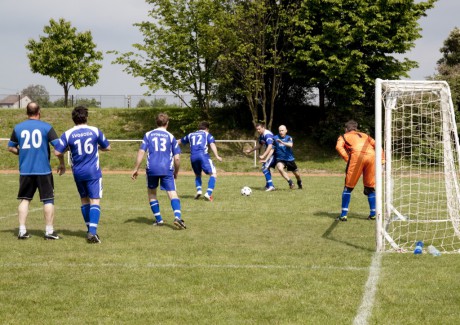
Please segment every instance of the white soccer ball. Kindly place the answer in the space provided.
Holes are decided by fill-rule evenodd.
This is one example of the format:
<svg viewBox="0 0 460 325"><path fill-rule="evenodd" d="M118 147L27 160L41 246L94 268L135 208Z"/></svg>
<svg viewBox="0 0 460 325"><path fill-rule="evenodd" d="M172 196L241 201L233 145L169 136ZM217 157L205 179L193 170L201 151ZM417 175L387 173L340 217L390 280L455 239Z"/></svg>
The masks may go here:
<svg viewBox="0 0 460 325"><path fill-rule="evenodd" d="M250 187L246 186L244 186L241 190L241 195L246 196L250 196L252 193L252 189Z"/></svg>

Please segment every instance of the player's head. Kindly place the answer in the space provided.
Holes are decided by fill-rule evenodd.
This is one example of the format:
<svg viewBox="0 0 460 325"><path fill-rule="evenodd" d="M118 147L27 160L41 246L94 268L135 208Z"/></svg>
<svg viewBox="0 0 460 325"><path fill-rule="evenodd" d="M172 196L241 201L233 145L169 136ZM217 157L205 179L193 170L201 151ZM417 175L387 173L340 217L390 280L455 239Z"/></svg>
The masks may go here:
<svg viewBox="0 0 460 325"><path fill-rule="evenodd" d="M158 127L166 127L168 125L169 121L169 116L165 113L159 113L156 118L156 123Z"/></svg>
<svg viewBox="0 0 460 325"><path fill-rule="evenodd" d="M285 125L280 125L278 130L281 137L284 137L287 133L287 129Z"/></svg>
<svg viewBox="0 0 460 325"><path fill-rule="evenodd" d="M345 124L346 133L347 132L354 131L352 130L356 131L358 127L358 123L357 122L353 120L349 120L349 121L345 123Z"/></svg>
<svg viewBox="0 0 460 325"><path fill-rule="evenodd" d="M38 116L40 113L40 107L37 103L33 102L29 102L26 108L27 116L31 117L34 116Z"/></svg>
<svg viewBox="0 0 460 325"><path fill-rule="evenodd" d="M209 130L209 126L210 126L209 122L205 121L201 121L198 125L198 129L201 130Z"/></svg>
<svg viewBox="0 0 460 325"><path fill-rule="evenodd" d="M72 112L72 119L76 125L85 124L87 123L88 113L88 109L84 106L78 106L74 108Z"/></svg>
<svg viewBox="0 0 460 325"><path fill-rule="evenodd" d="M257 123L256 122L255 128L256 126L256 130L259 134L263 134L263 133L265 130L265 123L261 122Z"/></svg>

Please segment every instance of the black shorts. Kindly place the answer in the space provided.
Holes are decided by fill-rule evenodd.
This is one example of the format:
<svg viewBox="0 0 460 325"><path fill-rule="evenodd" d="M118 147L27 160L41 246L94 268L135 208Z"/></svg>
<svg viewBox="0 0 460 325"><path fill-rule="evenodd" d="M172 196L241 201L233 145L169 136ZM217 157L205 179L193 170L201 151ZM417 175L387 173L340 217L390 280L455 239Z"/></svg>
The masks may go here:
<svg viewBox="0 0 460 325"><path fill-rule="evenodd" d="M47 175L20 175L20 183L18 195L18 199L32 200L37 189L38 189L40 197L40 201L54 199L54 182L52 173Z"/></svg>
<svg viewBox="0 0 460 325"><path fill-rule="evenodd" d="M290 161L278 160L277 163L282 163L285 167L288 170L286 171L297 172L298 170L298 168L295 162L296 161Z"/></svg>

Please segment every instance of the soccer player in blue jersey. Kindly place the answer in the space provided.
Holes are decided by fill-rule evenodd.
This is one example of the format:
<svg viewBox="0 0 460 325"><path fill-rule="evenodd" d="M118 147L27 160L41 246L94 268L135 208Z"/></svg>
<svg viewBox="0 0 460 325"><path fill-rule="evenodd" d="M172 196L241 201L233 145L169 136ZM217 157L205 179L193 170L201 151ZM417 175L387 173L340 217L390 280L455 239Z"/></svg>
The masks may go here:
<svg viewBox="0 0 460 325"><path fill-rule="evenodd" d="M97 127L87 126L88 110L85 106L78 106L73 109L72 114L72 119L76 126L64 132L60 138L59 142L55 147L55 153L58 157L62 157L67 150L69 149L72 166L73 175L81 200L81 210L87 229L87 239L88 243L102 243L97 231L101 213L100 202L103 190L102 181L102 173L99 164L99 150L108 152L111 148L108 141L102 132Z"/></svg>
<svg viewBox="0 0 460 325"><path fill-rule="evenodd" d="M166 130L169 124L169 118L167 114L163 113L159 113L156 118L157 128L147 132L144 136L137 155L134 170L131 177L133 180L137 179L139 169L145 154L147 151L146 172L148 197L150 206L155 218L154 225L159 226L164 224L160 211L160 206L157 197L157 189L159 184L161 189L167 192L175 218L173 223L180 229L186 229L185 224L181 217L181 203L176 191L175 179L178 173L180 164L180 155L181 151L178 143L174 136Z"/></svg>
<svg viewBox="0 0 460 325"><path fill-rule="evenodd" d="M265 191L271 191L275 190L273 183L271 174L270 169L275 167L275 157L272 153L273 141L273 134L271 131L267 130L264 123L256 123L256 130L259 134L258 142L256 146L251 149L245 150L246 155L256 150L259 150L263 145L265 148L264 152L258 157L262 163L262 171L264 175L266 180Z"/></svg>
<svg viewBox="0 0 460 325"><path fill-rule="evenodd" d="M192 168L195 174L195 183L197 191L194 199L199 199L202 194L202 172L210 176L208 183L208 187L204 197L207 201L213 201L213 196L212 196L215 186L217 176L215 167L208 152L208 146L211 148L217 160L222 161L222 159L218 154L217 148L215 144L215 139L209 132L209 122L203 121L198 124L198 130L187 135L178 141L181 144L189 144L191 156L190 157Z"/></svg>
<svg viewBox="0 0 460 325"><path fill-rule="evenodd" d="M40 120L40 108L37 103L32 102L27 105L26 111L29 119L15 126L8 144L8 150L14 154L19 156L19 163L20 181L18 195L19 205L18 210L19 228L18 239L27 239L31 237L26 228L26 222L30 203L37 189L38 189L41 201L43 205L44 216L46 225L44 238L50 240L55 240L60 238L54 230L54 182L50 162L50 149L49 144L56 145L58 141L58 137L53 127L49 124ZM60 164L57 170L60 176L65 173L65 165L64 160L61 156L59 159Z"/></svg>
<svg viewBox="0 0 460 325"><path fill-rule="evenodd" d="M287 134L287 130L286 126L282 125L279 128L279 134L274 136L274 154L276 158L276 167L280 173L283 178L288 182L290 188L293 189L295 185L294 185L287 172L288 171L292 171L297 180L298 189L302 189L302 183L301 179L295 160L293 153L293 141L292 137Z"/></svg>

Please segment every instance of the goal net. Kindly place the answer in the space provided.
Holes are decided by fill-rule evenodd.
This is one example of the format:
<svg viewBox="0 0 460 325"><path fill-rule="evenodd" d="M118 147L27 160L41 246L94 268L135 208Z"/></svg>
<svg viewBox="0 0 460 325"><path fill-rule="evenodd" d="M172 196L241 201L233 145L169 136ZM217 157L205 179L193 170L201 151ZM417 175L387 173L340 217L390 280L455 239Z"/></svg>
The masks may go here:
<svg viewBox="0 0 460 325"><path fill-rule="evenodd" d="M460 211L459 158L460 150L454 111L448 84L442 81L420 81L384 80L376 79L376 153L378 158L384 150L385 162L383 166L377 158L376 173L377 223L377 251L414 251L416 241L423 241L425 248L432 244L442 252L460 252Z"/></svg>

